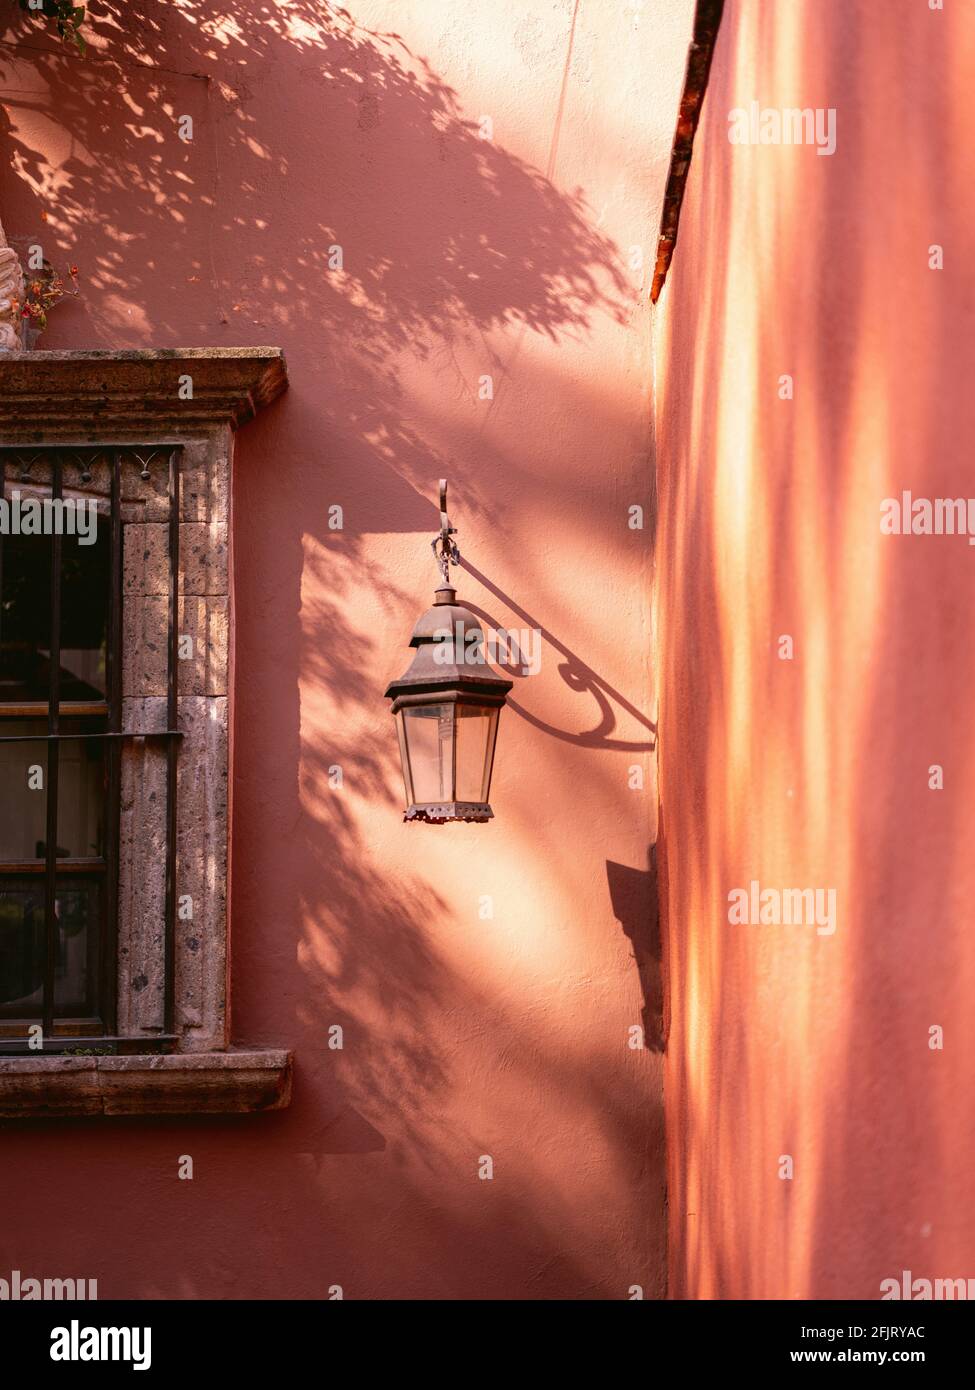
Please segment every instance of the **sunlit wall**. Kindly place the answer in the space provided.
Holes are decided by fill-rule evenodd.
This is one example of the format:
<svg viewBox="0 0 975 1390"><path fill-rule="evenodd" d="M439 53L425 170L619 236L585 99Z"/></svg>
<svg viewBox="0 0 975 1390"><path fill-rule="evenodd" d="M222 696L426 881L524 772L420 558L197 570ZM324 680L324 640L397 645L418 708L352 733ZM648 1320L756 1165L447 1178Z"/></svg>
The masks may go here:
<svg viewBox="0 0 975 1390"><path fill-rule="evenodd" d="M966 533L920 534L884 534L884 499L966 499L975 492L971 459L975 396L970 385L975 312L972 27L961 6L908 0L759 4L732 0L725 8L669 281L657 313L661 855L671 1020L666 1074L672 1294L679 1297L881 1298L884 1280L975 1277L975 1095L975 940L973 936L975 747L971 731L975 551ZM749 143L752 102L771 137L769 110L820 110L813 144ZM796 888L824 893L786 925L784 892Z"/></svg>
<svg viewBox="0 0 975 1390"><path fill-rule="evenodd" d="M337 1285L347 1298L622 1298L661 1295L665 1279L659 951L653 916L655 714L651 663L652 437L649 281L691 19L691 0L590 4L582 0L355 0L349 17L317 0L176 0L141 5L98 3L83 59L15 13L1 51L6 149L0 172L0 216L21 249L40 239L53 262L79 265L80 300L56 308L42 345L52 349L279 344L290 364L290 394L239 436L235 466L235 692L231 910L234 1036L239 1043L294 1046L297 1078L291 1110L234 1123L84 1124L0 1135L3 1172L30 1172L30 1204L13 1181L0 1184L0 1269L97 1277L101 1296L324 1297ZM438 477L446 476L463 559L459 592L492 626L528 630L535 673L519 674L501 729L489 827L403 825L398 753L383 689L407 665L409 635L437 580L430 550ZM193 1182L176 1178L181 1154L195 1158Z"/></svg>

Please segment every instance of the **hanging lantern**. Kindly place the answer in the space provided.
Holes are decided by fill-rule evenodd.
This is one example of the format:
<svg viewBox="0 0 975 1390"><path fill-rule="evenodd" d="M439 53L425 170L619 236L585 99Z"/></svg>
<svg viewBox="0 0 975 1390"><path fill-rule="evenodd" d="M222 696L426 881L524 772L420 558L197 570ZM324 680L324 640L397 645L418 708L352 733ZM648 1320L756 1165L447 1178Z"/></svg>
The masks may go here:
<svg viewBox="0 0 975 1390"><path fill-rule="evenodd" d="M446 480L440 480L441 531L432 543L444 583L435 591L434 604L417 622L410 644L416 651L409 669L386 689L397 725L406 801L405 820L440 824L449 821L485 822L493 816L489 796L499 717L513 682L503 678L488 665L483 649L484 635L476 616L457 602L455 589L449 584L449 566L459 564L460 556L446 512Z"/></svg>

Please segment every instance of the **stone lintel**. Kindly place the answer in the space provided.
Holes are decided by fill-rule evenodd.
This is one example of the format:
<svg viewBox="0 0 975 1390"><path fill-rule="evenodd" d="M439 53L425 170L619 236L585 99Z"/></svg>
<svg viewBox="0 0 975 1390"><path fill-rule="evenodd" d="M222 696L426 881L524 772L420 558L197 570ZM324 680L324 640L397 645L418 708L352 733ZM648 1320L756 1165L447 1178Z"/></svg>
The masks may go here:
<svg viewBox="0 0 975 1390"><path fill-rule="evenodd" d="M99 351L0 352L0 437L5 443L51 441L68 433L77 440L99 442L143 432L148 441L161 435L226 426L237 429L287 390L288 380L284 354L279 347ZM192 398L181 399L180 378L192 377Z"/></svg>
<svg viewBox="0 0 975 1390"><path fill-rule="evenodd" d="M290 1104L293 1054L285 1049L253 1049L191 1054L0 1057L0 1117L8 1119L38 1119L67 1116L168 1115L243 1114L284 1108Z"/></svg>

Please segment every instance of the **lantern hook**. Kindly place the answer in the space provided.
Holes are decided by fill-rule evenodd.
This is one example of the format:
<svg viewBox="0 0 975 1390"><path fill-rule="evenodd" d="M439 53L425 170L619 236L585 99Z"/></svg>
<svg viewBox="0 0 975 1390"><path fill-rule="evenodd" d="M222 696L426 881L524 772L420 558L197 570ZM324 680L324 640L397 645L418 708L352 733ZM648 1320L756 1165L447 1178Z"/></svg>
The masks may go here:
<svg viewBox="0 0 975 1390"><path fill-rule="evenodd" d="M458 546L451 538L456 534L456 528L450 525L447 509L447 479L439 479L440 533L430 542L445 585L449 585L449 566L459 564L461 558Z"/></svg>

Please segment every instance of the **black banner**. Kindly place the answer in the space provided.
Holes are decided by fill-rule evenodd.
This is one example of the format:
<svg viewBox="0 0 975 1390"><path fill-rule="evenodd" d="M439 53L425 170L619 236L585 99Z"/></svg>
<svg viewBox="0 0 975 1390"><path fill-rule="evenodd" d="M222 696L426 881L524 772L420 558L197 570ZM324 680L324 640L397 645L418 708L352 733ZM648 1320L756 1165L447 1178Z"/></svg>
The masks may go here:
<svg viewBox="0 0 975 1390"><path fill-rule="evenodd" d="M648 1375L659 1357L661 1370L737 1372L758 1369L783 1375L798 1367L866 1367L905 1374L932 1369L966 1375L974 1321L968 1304L951 1302L645 1302L640 1306L593 1305L582 1315L577 1304L501 1303L450 1305L447 1313L439 1303L314 1302L198 1302L0 1303L0 1327L7 1377L43 1375L42 1384L68 1383L84 1373L178 1377L238 1371L303 1381L311 1373L326 1380L338 1371L349 1377L348 1357L370 1378L386 1364L397 1373L423 1373L433 1357L437 1379L468 1381L473 1373L468 1358L457 1358L458 1334L466 1323L479 1341L474 1373L509 1376L516 1361L521 1375L532 1362L547 1379L559 1373L617 1375L621 1353L645 1359Z"/></svg>

